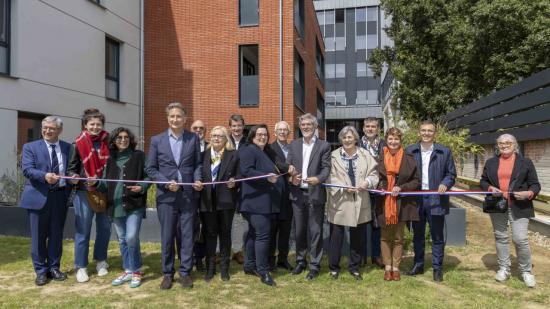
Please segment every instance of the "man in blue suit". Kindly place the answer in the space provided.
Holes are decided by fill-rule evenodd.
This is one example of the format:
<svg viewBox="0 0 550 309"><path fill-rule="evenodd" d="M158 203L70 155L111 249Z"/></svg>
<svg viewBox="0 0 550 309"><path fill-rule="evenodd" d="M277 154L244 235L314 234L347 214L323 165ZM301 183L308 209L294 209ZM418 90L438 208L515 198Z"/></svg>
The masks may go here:
<svg viewBox="0 0 550 309"><path fill-rule="evenodd" d="M425 233L426 223L429 223L432 242L432 257L433 277L434 281L439 282L443 281L442 265L444 256L445 238L444 233L445 217L449 212L449 196L431 195L418 196L419 221L413 222L413 239L415 256L414 259L414 267L406 274L415 276L424 272ZM408 147L406 151L413 155L421 172L421 190L436 190L440 193L444 193L454 185L456 176L456 171L454 161L450 149L440 144L434 143L436 132L436 125L430 121L424 121L420 126L420 135L421 141Z"/></svg>
<svg viewBox="0 0 550 309"><path fill-rule="evenodd" d="M63 126L62 120L55 116L48 116L42 120L41 134L43 138L23 145L22 154L22 166L23 174L27 178L21 198L19 206L28 210L31 236L31 255L36 275L35 283L39 286L45 285L49 279L60 281L67 280L67 275L60 271L60 262L62 254L62 239L67 210L67 200L70 192L69 187L64 179L60 179L60 175L65 175L71 145L58 139Z"/></svg>
<svg viewBox="0 0 550 309"><path fill-rule="evenodd" d="M157 185L157 193L156 198L158 215L161 227L162 272L164 276L160 286L161 289L171 289L174 273L174 245L176 237L178 221L181 225L180 260L179 272L181 277L180 282L183 288L192 288L193 282L190 276L193 265L194 225L198 204L199 192L202 188L202 160L199 137L194 133L184 130L186 115L184 108L179 102L169 103L166 109L167 119L169 126L168 130L151 138L146 169L148 176L154 181L169 181L169 184ZM194 183L192 187L176 185L182 183Z"/></svg>

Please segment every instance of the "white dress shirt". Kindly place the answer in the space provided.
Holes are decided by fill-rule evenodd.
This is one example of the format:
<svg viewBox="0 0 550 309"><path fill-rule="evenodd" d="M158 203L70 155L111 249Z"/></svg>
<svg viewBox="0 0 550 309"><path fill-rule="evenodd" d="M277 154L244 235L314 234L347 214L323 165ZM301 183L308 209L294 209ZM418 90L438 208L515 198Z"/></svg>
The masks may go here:
<svg viewBox="0 0 550 309"><path fill-rule="evenodd" d="M302 165L302 181L300 187L306 189L304 188L308 188L308 184L305 181L308 177L307 171L308 169L312 150L314 145L316 141L316 137L314 136L313 136L309 144L305 142L305 139L303 139L303 147L302 156L303 160Z"/></svg>
<svg viewBox="0 0 550 309"><path fill-rule="evenodd" d="M429 165L431 156L434 148L433 143L430 148L426 149L421 146L422 168L422 180L421 187L422 185L422 190L429 190Z"/></svg>

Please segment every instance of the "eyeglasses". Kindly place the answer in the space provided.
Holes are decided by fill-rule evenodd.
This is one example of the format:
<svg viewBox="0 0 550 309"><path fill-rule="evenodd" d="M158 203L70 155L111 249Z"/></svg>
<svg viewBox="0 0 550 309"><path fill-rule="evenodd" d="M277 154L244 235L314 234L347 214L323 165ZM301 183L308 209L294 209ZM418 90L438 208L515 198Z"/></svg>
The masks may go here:
<svg viewBox="0 0 550 309"><path fill-rule="evenodd" d="M275 131L280 132L289 132L289 130L287 129L278 129Z"/></svg>
<svg viewBox="0 0 550 309"><path fill-rule="evenodd" d="M117 136L116 139L118 141L125 140L129 140L129 136Z"/></svg>
<svg viewBox="0 0 550 309"><path fill-rule="evenodd" d="M255 136L258 137L266 137L269 135L266 133L256 133Z"/></svg>
<svg viewBox="0 0 550 309"><path fill-rule="evenodd" d="M202 127L193 127L190 129L195 130L203 130L206 128Z"/></svg>
<svg viewBox="0 0 550 309"><path fill-rule="evenodd" d="M224 137L224 135L212 134L211 137L213 139L223 139Z"/></svg>
<svg viewBox="0 0 550 309"><path fill-rule="evenodd" d="M505 142L497 142L497 145L500 146L509 146L513 144L511 141L507 141Z"/></svg>

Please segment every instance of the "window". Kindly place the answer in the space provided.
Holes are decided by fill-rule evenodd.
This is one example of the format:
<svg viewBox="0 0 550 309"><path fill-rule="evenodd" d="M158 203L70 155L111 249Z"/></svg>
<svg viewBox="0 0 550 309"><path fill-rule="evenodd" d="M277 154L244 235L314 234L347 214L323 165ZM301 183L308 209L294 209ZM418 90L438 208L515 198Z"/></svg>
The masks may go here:
<svg viewBox="0 0 550 309"><path fill-rule="evenodd" d="M258 0L239 0L239 24L242 26L251 26L259 24L259 5Z"/></svg>
<svg viewBox="0 0 550 309"><path fill-rule="evenodd" d="M119 101L120 69L120 43L110 38L106 38L105 53L105 96L109 99L115 100Z"/></svg>
<svg viewBox="0 0 550 309"><path fill-rule="evenodd" d="M0 0L0 74L10 74L10 11L10 0Z"/></svg>
<svg viewBox="0 0 550 309"><path fill-rule="evenodd" d="M357 62L357 67L356 72L357 70L357 77L366 77L367 75L367 66L365 62L359 62L358 64Z"/></svg>
<svg viewBox="0 0 550 309"><path fill-rule="evenodd" d="M243 45L239 47L239 68L239 104L242 106L255 106L259 104L259 50L258 45Z"/></svg>
<svg viewBox="0 0 550 309"><path fill-rule="evenodd" d="M362 7L364 8L357 8L356 11L356 22L366 22L366 17L367 19L366 12L366 8Z"/></svg>
<svg viewBox="0 0 550 309"><path fill-rule="evenodd" d="M357 35L356 38L355 45L355 49L358 50L363 50L367 49L367 41L366 43L367 37L364 35Z"/></svg>
<svg viewBox="0 0 550 309"><path fill-rule="evenodd" d="M335 40L335 50L337 51L341 51L345 50L346 46L346 42L345 37L336 37Z"/></svg>
<svg viewBox="0 0 550 309"><path fill-rule="evenodd" d="M345 91L326 91L325 94L325 99L326 105L328 105L339 106L346 105L346 95Z"/></svg>
<svg viewBox="0 0 550 309"><path fill-rule="evenodd" d="M345 10L343 9L339 9L335 11L335 23L334 28L335 46L335 50L337 51L341 51L345 50L346 46L346 31L345 14Z"/></svg>
<svg viewBox="0 0 550 309"><path fill-rule="evenodd" d="M368 100L367 99L367 91L357 91L356 104L360 105L363 104L367 104Z"/></svg>
<svg viewBox="0 0 550 309"><path fill-rule="evenodd" d="M324 21L325 14L324 11L320 11L315 14L317 14L317 18L318 22L322 29L322 25L323 26L325 22Z"/></svg>
<svg viewBox="0 0 550 309"><path fill-rule="evenodd" d="M45 115L18 111L17 128L17 148L18 152L16 153L21 153L22 148L24 144L41 138L41 124L42 120L47 116Z"/></svg>
<svg viewBox="0 0 550 309"><path fill-rule="evenodd" d="M324 59L319 42L317 40L316 42L316 72L320 80L323 81L325 72L324 73L325 66Z"/></svg>
<svg viewBox="0 0 550 309"><path fill-rule="evenodd" d="M335 22L335 12L332 10L328 11L325 11L325 20L324 24L327 25L333 25Z"/></svg>
<svg viewBox="0 0 550 309"><path fill-rule="evenodd" d="M325 44L325 50L328 51L334 51L335 49L335 39L332 37L326 37L324 38Z"/></svg>
<svg viewBox="0 0 550 309"><path fill-rule="evenodd" d="M304 12L305 14L304 0L294 0L294 24L299 34L303 39L304 35L304 23L305 25L304 19L305 21Z"/></svg>
<svg viewBox="0 0 550 309"><path fill-rule="evenodd" d="M294 69L294 101L297 106L303 110L305 110L305 97L304 93L305 85L304 63L300 55L295 50Z"/></svg>
<svg viewBox="0 0 550 309"><path fill-rule="evenodd" d="M336 64L335 67L335 78L345 78L345 64Z"/></svg>
<svg viewBox="0 0 550 309"><path fill-rule="evenodd" d="M367 43L366 45L368 49L374 49L378 47L378 38L376 34L368 34L367 37Z"/></svg>
<svg viewBox="0 0 550 309"><path fill-rule="evenodd" d="M323 128L326 126L324 124L325 120L325 102L320 92L318 90L317 93L317 112L316 116L320 127Z"/></svg>
<svg viewBox="0 0 550 309"><path fill-rule="evenodd" d="M375 105L377 104L378 96L378 90L367 90L367 101L369 105Z"/></svg>

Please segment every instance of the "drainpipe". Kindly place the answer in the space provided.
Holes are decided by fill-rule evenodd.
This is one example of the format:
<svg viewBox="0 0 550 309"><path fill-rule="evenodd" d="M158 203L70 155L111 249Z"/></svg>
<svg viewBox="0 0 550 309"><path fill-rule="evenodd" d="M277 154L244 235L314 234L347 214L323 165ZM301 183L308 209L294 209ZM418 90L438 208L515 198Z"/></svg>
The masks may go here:
<svg viewBox="0 0 550 309"><path fill-rule="evenodd" d="M144 149L145 140L144 131L144 0L140 0L140 66L139 73L140 77L139 96L140 103L139 112L139 133L140 139L141 149Z"/></svg>
<svg viewBox="0 0 550 309"><path fill-rule="evenodd" d="M283 109L283 58L282 60L283 54L283 16L282 9L283 7L282 0L279 0L279 56L279 113L280 121L284 120L283 118L284 114Z"/></svg>

